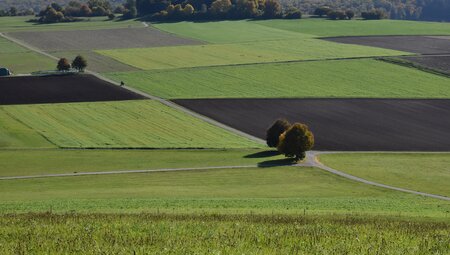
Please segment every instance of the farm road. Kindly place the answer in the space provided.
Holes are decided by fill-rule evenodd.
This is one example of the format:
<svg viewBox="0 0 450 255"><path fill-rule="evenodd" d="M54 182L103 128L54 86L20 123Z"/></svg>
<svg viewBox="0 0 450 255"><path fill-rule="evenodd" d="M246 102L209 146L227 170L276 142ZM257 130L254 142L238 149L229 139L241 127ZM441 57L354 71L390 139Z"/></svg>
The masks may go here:
<svg viewBox="0 0 450 255"><path fill-rule="evenodd" d="M317 155L328 153L335 153L333 152L320 152L315 151L307 153L306 163L302 164L298 164L297 166L310 167L315 167L340 176L344 178L370 185L397 191L443 200L450 201L449 197L432 194L416 191L401 188L383 184L370 181L365 179L350 175L324 165L317 160ZM254 141L264 144L265 142L261 139L228 126L176 104L167 100L147 94L135 89L125 86L125 88L148 98L162 103L166 105L184 112L190 115L198 118L229 131L245 137ZM63 174L28 176L28 179L32 178L55 177L69 176L92 175L109 174L132 173L159 172L197 170L206 170L207 168L179 168L175 169L165 169L143 170L132 170L101 172L74 173L62 175ZM2 37L24 47L53 59L58 60L58 58L54 56L6 35L0 33L0 37ZM86 72L112 84L119 85L118 83L106 78L95 72L86 70ZM12 177L2 177L1 180L26 179L27 176L14 176ZM249 166L228 166L224 168L242 168L259 167L254 165ZM216 167L213 169L220 169L220 167Z"/></svg>

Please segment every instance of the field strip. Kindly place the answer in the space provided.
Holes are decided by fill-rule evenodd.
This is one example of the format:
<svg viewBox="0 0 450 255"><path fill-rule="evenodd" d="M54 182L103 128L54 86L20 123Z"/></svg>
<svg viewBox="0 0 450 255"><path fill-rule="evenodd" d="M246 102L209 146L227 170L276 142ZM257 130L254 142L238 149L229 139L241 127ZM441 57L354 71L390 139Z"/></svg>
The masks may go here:
<svg viewBox="0 0 450 255"><path fill-rule="evenodd" d="M31 179L39 178L60 177L72 177L76 176L97 175L103 175L126 174L142 173L163 172L188 171L203 170L233 169L248 168L257 168L262 167L255 164L253 165L231 166L221 166L201 167L179 168L167 168L144 170L120 170L112 171L82 172L78 172L58 174L46 174L38 175L20 176L16 176L0 177L0 180L8 180ZM296 164L290 166L301 167L311 167L311 164L308 162ZM289 166L285 164L275 164L271 165L266 165L262 168L266 167Z"/></svg>
<svg viewBox="0 0 450 255"><path fill-rule="evenodd" d="M314 167L319 168L328 172L338 175L347 179L363 183L369 185L375 186L392 190L424 196L443 200L450 201L450 197L438 195L422 192L411 190L393 186L383 184L371 181L358 177L345 173L324 165L318 161L317 157L321 154L340 153L338 152L326 152L312 151L307 153L307 161ZM364 151L359 153L365 153Z"/></svg>
<svg viewBox="0 0 450 255"><path fill-rule="evenodd" d="M122 86L122 87L145 97L159 102L165 105L190 115L211 124L246 138L261 144L265 144L265 141L261 139L228 126L207 117L190 110L172 102L143 92L127 86ZM0 36L15 43L38 53L46 56L56 60L60 59L52 55L21 41L4 34L0 32ZM98 73L88 70L84 71L100 79L115 85L120 86L120 84L103 76Z"/></svg>

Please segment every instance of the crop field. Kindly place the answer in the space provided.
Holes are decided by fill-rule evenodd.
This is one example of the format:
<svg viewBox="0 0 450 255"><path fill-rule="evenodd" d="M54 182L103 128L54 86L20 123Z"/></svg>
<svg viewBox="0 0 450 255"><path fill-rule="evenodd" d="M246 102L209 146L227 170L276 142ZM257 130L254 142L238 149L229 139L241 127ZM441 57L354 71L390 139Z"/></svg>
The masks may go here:
<svg viewBox="0 0 450 255"><path fill-rule="evenodd" d="M55 63L51 59L47 58L15 44L1 37L0 38L0 67L6 67L16 74L29 73L34 71L45 70L51 70L55 68Z"/></svg>
<svg viewBox="0 0 450 255"><path fill-rule="evenodd" d="M26 253L37 252L48 253L93 254L101 251L110 254L130 253L143 254L147 253L162 254L202 254L206 251L212 254L337 254L345 253L356 254L364 253L372 254L429 254L444 254L448 251L450 239L448 234L449 224L445 222L410 222L398 219L382 218L338 217L322 217L271 215L261 216L249 215L209 215L201 214L191 215L143 214L118 214L114 215L102 214L40 214L8 215L0 219L0 243L6 253ZM34 242L26 241L30 236L34 236Z"/></svg>
<svg viewBox="0 0 450 255"><path fill-rule="evenodd" d="M369 59L358 60L320 61L291 63L217 67L212 67L185 69L110 73L104 74L115 81L123 81L137 89L159 97L174 99L203 98L292 98L296 97L303 98L314 97L359 98L450 98L450 88L448 78L435 75L411 68Z"/></svg>
<svg viewBox="0 0 450 255"><path fill-rule="evenodd" d="M112 29L90 30L57 31L35 32L22 32L10 33L9 35L15 38L28 43L42 50L49 51L84 50L107 49L130 48L141 48L148 47L169 46L199 44L200 42L190 39L181 38L168 33L163 32L157 29L149 27L150 28L126 28Z"/></svg>
<svg viewBox="0 0 450 255"><path fill-rule="evenodd" d="M114 21L109 20L105 17L94 17L83 19L83 21L75 22L67 22L48 24L39 24L27 21L36 18L33 16L18 16L14 17L0 17L0 32L8 32L31 31L53 31L76 30L94 30L101 29L124 28L145 27L140 21L132 20L121 21L113 20Z"/></svg>
<svg viewBox="0 0 450 255"><path fill-rule="evenodd" d="M47 211L66 212L73 210L80 212L165 212L169 213L180 212L192 213L197 212L220 213L248 213L253 212L259 214L275 213L294 214L318 214L347 214L386 215L408 217L424 217L443 218L448 216L449 202L374 187L351 181L316 168L298 167L269 167L265 168L222 169L168 172L67 177L55 177L15 180L1 180L0 191L0 212L43 212Z"/></svg>
<svg viewBox="0 0 450 255"><path fill-rule="evenodd" d="M261 25L257 23L244 20L245 21L228 21L206 22L188 22L166 23L159 23L151 24L155 27L164 31L182 36L187 38L191 38L212 43L217 43L221 44L226 43L250 42L279 40L287 40L311 38L314 36L296 32L286 31Z"/></svg>
<svg viewBox="0 0 450 255"><path fill-rule="evenodd" d="M278 29L314 35L322 37L343 36L358 36L381 35L450 35L450 24L445 22L424 22L400 20L360 20L336 21L324 19L303 19L299 20L274 20L256 21L258 24Z"/></svg>
<svg viewBox="0 0 450 255"><path fill-rule="evenodd" d="M334 37L324 38L328 41L331 41L341 43L361 45L383 48L416 53L425 54L450 54L450 40L443 38L438 37L422 36L370 36L368 37Z"/></svg>
<svg viewBox="0 0 450 255"><path fill-rule="evenodd" d="M179 104L242 131L264 139L266 130L277 118L285 118L293 122L299 122L307 124L315 135L315 150L356 151L450 151L450 137L448 133L450 126L450 121L448 117L450 113L450 100L365 99L200 99L198 100L173 100Z"/></svg>
<svg viewBox="0 0 450 255"><path fill-rule="evenodd" d="M102 54L113 58L127 64L145 70L195 67L244 64L291 61L311 60L381 56L409 55L409 53L371 47L350 45L334 43L315 39L304 39L302 40L264 41L250 43L232 44L218 44L191 46L167 47L135 49L102 50L96 51Z"/></svg>
<svg viewBox="0 0 450 255"><path fill-rule="evenodd" d="M107 101L143 99L144 97L99 79L91 75L59 75L57 76L38 76L8 77L0 78L0 105L25 104L50 103L77 102Z"/></svg>
<svg viewBox="0 0 450 255"><path fill-rule="evenodd" d="M260 145L234 134L230 133L155 101L147 100L132 101L85 103L2 106L4 111L40 134L52 143L60 147L69 148L196 148L238 148L259 147Z"/></svg>
<svg viewBox="0 0 450 255"><path fill-rule="evenodd" d="M367 179L377 181L381 181L387 184L399 187L425 192L442 195L450 197L450 188L448 184L450 181L450 154L446 153L432 154L434 153L418 154L420 153L407 154L395 153L391 154L381 153L373 153L362 154L358 153L356 154L333 154L321 155L320 160L327 165L353 175Z"/></svg>
<svg viewBox="0 0 450 255"><path fill-rule="evenodd" d="M209 167L267 165L270 163L282 162L283 157L275 151L266 151L259 149L232 149L224 150L220 149L210 150L81 150L26 150L24 149L20 151L20 157L17 157L17 151L9 150L0 150L0 176L24 176L50 174L54 174L123 170L141 170L175 168Z"/></svg>
<svg viewBox="0 0 450 255"><path fill-rule="evenodd" d="M448 56L414 56L402 57L404 60L409 61L418 65L421 66L442 72L450 74L450 55Z"/></svg>

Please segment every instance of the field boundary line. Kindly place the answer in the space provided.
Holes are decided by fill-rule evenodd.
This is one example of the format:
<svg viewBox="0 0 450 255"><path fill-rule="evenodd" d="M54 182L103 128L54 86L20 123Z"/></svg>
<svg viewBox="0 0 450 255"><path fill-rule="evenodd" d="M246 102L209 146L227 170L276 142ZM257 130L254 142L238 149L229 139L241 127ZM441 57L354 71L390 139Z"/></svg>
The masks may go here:
<svg viewBox="0 0 450 255"><path fill-rule="evenodd" d="M307 160L312 166L345 178L351 180L370 185L383 188L402 192L429 197L442 200L450 201L450 197L423 192L402 188L384 184L372 181L352 175L340 171L327 166L320 162L317 157L322 154L334 154L337 152L317 151L312 151L307 153Z"/></svg>

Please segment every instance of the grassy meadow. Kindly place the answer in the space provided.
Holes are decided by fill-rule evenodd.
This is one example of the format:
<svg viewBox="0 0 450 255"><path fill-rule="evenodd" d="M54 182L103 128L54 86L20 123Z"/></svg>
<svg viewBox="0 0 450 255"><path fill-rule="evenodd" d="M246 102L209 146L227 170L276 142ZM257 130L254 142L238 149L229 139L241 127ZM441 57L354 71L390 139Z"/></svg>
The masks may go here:
<svg viewBox="0 0 450 255"><path fill-rule="evenodd" d="M5 106L0 107L4 111L37 132L51 142L59 147L70 148L250 148L260 147L260 145L251 141L178 111L155 101L145 100L136 101L81 103L29 105ZM5 131L14 134L14 129Z"/></svg>
<svg viewBox="0 0 450 255"><path fill-rule="evenodd" d="M332 154L320 155L320 161L326 165L353 175L373 181L404 188L446 196L450 197L450 186L447 184L450 183L450 154L446 153L366 153L362 154L358 153L350 153L346 154Z"/></svg>
<svg viewBox="0 0 450 255"><path fill-rule="evenodd" d="M381 56L388 56L407 55L410 53L385 49L363 46L341 44L315 39L305 39L301 40L263 41L249 43L231 44L218 44L187 46L128 49L106 50L100 50L96 52L115 59L119 61L137 68L147 70L213 66L246 64L276 62L330 59Z"/></svg>
<svg viewBox="0 0 450 255"><path fill-rule="evenodd" d="M259 149L252 149L224 150L220 149L212 150L81 150L27 150L23 149L19 151L13 150L0 150L0 176L20 176L46 174L58 174L65 173L122 170L139 170L169 168L205 167L220 166L235 166L277 163L282 163L284 157L276 153L276 151L262 151ZM21 157L16 157L19 152Z"/></svg>
<svg viewBox="0 0 450 255"><path fill-rule="evenodd" d="M116 81L124 81L132 87L156 96L170 99L193 98L270 98L278 97L287 98L325 97L350 98L360 97L381 98L450 98L450 92L448 78L435 75L414 69L370 59L360 60L328 61L321 61L275 64L265 64L238 66L214 67L168 70L109 73L104 75Z"/></svg>
<svg viewBox="0 0 450 255"><path fill-rule="evenodd" d="M431 217L435 219L448 217L450 206L448 202L379 188L351 181L315 168L285 166L287 167L271 167L163 172L68 177L56 177L16 180L1 180L0 194L0 213L41 212L45 211L64 212L74 211L79 212L162 212L173 213L177 212L192 213L200 212L217 213L247 213L252 212L260 214L274 213L295 214L302 214L306 211L310 214L346 214L389 215L407 217Z"/></svg>
<svg viewBox="0 0 450 255"><path fill-rule="evenodd" d="M291 20L270 20L256 21L257 24L277 29L322 37L345 36L359 36L382 35L450 35L450 24L445 22L408 21L406 20L362 20L356 19L352 20L338 21L322 19L309 18L311 19Z"/></svg>
<svg viewBox="0 0 450 255"><path fill-rule="evenodd" d="M1 37L0 38L0 67L6 67L16 74L23 74L41 70L53 70L57 67L55 61L47 57L38 54L20 46Z"/></svg>
<svg viewBox="0 0 450 255"><path fill-rule="evenodd" d="M0 244L4 252L12 254L43 253L97 254L101 252L110 254L281 254L445 254L448 250L450 241L448 233L449 224L444 222L427 222L421 221L413 223L399 219L384 218L338 217L321 217L274 215L259 216L251 215L218 215L198 214L194 215L140 214L82 214L66 214L62 215L47 213L41 214L7 215L0 218Z"/></svg>

